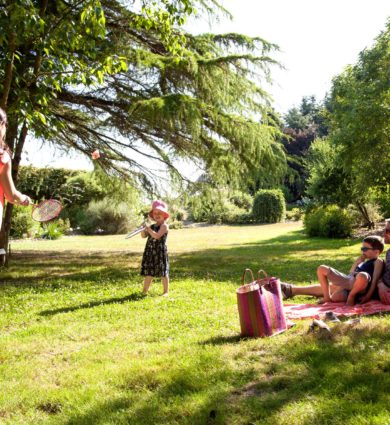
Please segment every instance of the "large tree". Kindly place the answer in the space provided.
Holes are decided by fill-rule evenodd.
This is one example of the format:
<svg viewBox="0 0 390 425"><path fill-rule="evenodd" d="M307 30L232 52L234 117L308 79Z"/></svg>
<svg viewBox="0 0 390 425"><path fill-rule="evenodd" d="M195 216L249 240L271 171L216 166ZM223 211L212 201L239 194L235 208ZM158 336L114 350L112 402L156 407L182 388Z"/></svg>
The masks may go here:
<svg viewBox="0 0 390 425"><path fill-rule="evenodd" d="M356 64L345 69L343 73L335 78L330 96L331 140L340 152L340 163L345 172L350 175L356 202L364 206L371 189L385 193L389 191L390 179L390 20L385 29L377 38L373 46L362 51Z"/></svg>
<svg viewBox="0 0 390 425"><path fill-rule="evenodd" d="M318 102L314 96L304 96L299 107L292 107L284 116L284 126L283 131L284 135L283 142L287 155L288 171L284 183L289 192L292 201L299 200L304 196L306 187L307 171L305 163L311 144L316 138L326 136L328 129L326 121L327 111L327 102Z"/></svg>
<svg viewBox="0 0 390 425"><path fill-rule="evenodd" d="M151 3L144 1L137 7L134 3L111 0L74 0L49 2L45 0L21 0L17 2L4 2L0 7L0 22L5 31L0 39L0 82L3 92L2 104L9 112L10 124L7 141L15 153L13 166L15 180L25 139L28 132L63 149L73 148L88 155L97 147L102 154L99 164L109 172L118 173L150 187L153 174L144 164L143 157L155 160L174 170L174 159L189 158L201 162L210 173L235 180L256 168L271 172L274 165L284 161L283 153L275 139L276 128L267 120L268 97L258 83L269 78L269 66L275 63L269 54L277 47L259 38L251 38L236 34L192 36L178 29L188 15L193 13L195 4L201 9L209 11L220 7L216 1L165 0ZM8 230L11 211L8 207L4 230Z"/></svg>

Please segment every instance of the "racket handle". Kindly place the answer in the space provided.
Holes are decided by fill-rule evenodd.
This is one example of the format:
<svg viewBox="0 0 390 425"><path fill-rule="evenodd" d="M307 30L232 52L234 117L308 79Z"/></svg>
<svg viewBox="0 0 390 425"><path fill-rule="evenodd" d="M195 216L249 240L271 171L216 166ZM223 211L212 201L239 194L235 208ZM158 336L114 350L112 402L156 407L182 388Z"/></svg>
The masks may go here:
<svg viewBox="0 0 390 425"><path fill-rule="evenodd" d="M27 195L24 195L25 198L24 199L22 202L18 202L16 203L23 206L27 206L35 204L34 203L31 198Z"/></svg>
<svg viewBox="0 0 390 425"><path fill-rule="evenodd" d="M128 239L134 236L135 236L140 233L144 230L145 230L146 225L136 229L130 233L124 238L127 239Z"/></svg>

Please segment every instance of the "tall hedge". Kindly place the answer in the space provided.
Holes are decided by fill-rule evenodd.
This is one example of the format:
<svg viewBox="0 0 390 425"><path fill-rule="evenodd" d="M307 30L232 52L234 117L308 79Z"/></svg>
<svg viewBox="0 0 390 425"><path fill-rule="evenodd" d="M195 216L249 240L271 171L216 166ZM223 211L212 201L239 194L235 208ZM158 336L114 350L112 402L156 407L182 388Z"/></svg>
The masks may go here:
<svg viewBox="0 0 390 425"><path fill-rule="evenodd" d="M285 199L283 193L280 189L276 189L270 190L263 189L258 191L255 195L253 205L252 214L255 221L261 223L276 223L281 221L285 218L286 206Z"/></svg>

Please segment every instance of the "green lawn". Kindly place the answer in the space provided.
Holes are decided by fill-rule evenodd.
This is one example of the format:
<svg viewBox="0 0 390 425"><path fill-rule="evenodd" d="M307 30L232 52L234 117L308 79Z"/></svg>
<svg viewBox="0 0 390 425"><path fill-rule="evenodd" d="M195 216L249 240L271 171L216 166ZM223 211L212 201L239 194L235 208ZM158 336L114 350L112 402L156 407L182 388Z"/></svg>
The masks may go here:
<svg viewBox="0 0 390 425"><path fill-rule="evenodd" d="M141 297L142 280L138 272L145 240L137 237L126 241L122 236L68 237L57 241L12 241L13 255L10 268L1 270L0 303L0 424L269 424L281 425L301 424L390 424L390 316L364 318L361 324L353 328L343 325L336 326L331 336L307 332L309 321L299 321L296 327L281 335L266 339L240 339L235 291L245 267L265 270L288 281L303 284L315 279L316 266L324 262L346 271L359 253L359 241L305 238L298 223L261 226L215 226L171 231L168 239L171 262L171 290L169 298L160 297L161 282L154 283L149 297Z"/></svg>

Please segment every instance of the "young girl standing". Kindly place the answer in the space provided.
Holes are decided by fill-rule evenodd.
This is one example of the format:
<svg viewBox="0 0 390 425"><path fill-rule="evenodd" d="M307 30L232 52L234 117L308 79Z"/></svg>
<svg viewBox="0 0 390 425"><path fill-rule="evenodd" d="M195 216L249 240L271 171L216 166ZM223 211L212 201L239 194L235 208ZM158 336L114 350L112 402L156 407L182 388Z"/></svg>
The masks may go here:
<svg viewBox="0 0 390 425"><path fill-rule="evenodd" d="M150 226L146 226L145 230L140 234L144 238L148 237L146 244L142 260L141 271L141 275L145 276L144 283L143 292L147 293L154 277L161 277L163 288L163 296L167 296L169 288L169 262L166 242L168 233L168 226L165 221L169 218L169 214L167 210L167 206L163 201L157 200L152 203L152 206L149 217L156 222Z"/></svg>

